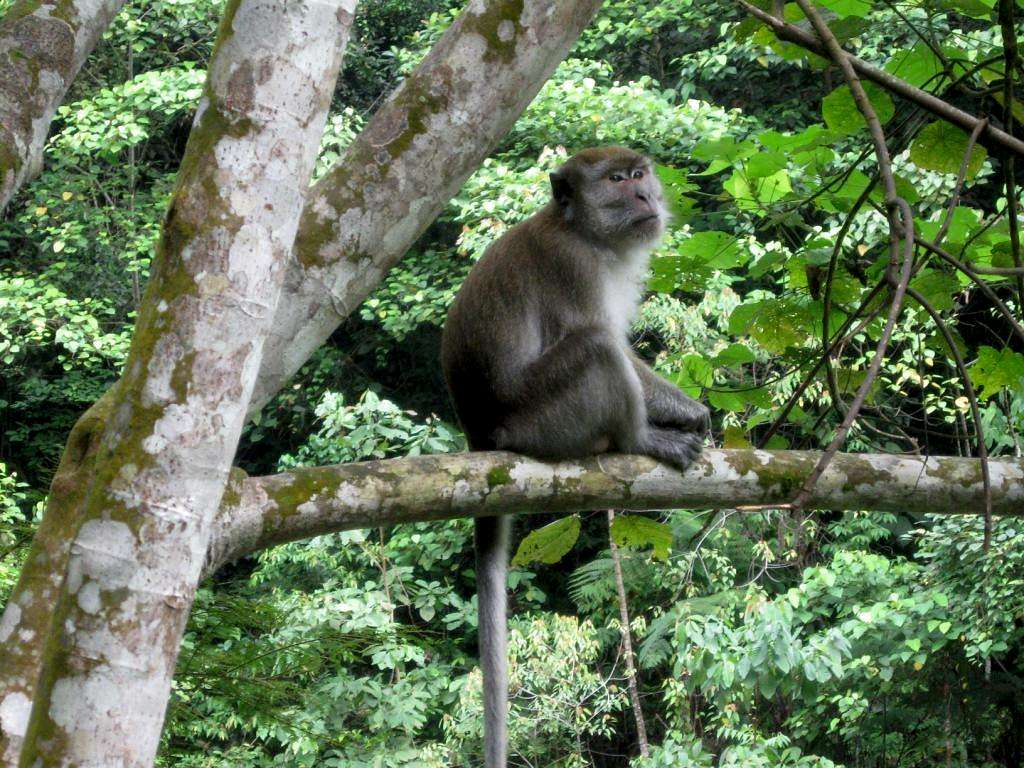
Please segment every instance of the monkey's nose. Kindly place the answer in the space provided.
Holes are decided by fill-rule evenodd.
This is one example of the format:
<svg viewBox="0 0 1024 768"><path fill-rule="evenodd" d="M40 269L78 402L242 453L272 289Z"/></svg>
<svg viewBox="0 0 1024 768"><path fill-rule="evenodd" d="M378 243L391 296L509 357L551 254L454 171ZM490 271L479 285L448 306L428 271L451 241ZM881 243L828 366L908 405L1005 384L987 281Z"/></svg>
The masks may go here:
<svg viewBox="0 0 1024 768"><path fill-rule="evenodd" d="M644 202L650 202L648 193L641 190L637 190L636 195L638 199Z"/></svg>

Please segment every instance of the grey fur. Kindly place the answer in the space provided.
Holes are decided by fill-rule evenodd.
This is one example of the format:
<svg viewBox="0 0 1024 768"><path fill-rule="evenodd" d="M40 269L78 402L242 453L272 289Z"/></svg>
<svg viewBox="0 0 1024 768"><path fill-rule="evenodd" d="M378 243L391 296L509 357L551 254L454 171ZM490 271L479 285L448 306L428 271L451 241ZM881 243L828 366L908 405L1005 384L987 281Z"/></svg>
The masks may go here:
<svg viewBox="0 0 1024 768"><path fill-rule="evenodd" d="M511 229L491 245L465 281L450 310L444 330L441 358L449 391L472 450L506 449L542 458L571 458L609 451L646 454L682 469L698 456L709 421L708 410L656 374L629 349L626 333L640 298L649 253L663 233L667 216L662 191L647 159L624 147L585 149L551 175L553 199L543 210ZM484 677L485 768L505 768L507 759L507 669L506 582L510 520L478 518L476 532L480 656Z"/></svg>

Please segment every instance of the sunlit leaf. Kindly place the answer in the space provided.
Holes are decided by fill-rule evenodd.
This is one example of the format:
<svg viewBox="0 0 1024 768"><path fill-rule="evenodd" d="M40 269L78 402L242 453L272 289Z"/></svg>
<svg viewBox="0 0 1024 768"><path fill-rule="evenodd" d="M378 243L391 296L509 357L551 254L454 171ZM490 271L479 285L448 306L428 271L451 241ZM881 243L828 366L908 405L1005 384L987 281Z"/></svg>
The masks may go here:
<svg viewBox="0 0 1024 768"><path fill-rule="evenodd" d="M936 121L925 127L915 138L910 149L910 158L913 163L923 169L950 174L957 174L966 153L969 137L963 130L945 121ZM987 156L987 151L978 142L972 148L967 170L967 178L974 178L980 170Z"/></svg>
<svg viewBox="0 0 1024 768"><path fill-rule="evenodd" d="M638 549L644 549L651 548L653 557L657 559L667 560L672 542L672 531L668 525L639 515L617 515L614 520L611 527L611 535L616 544L623 547Z"/></svg>
<svg viewBox="0 0 1024 768"><path fill-rule="evenodd" d="M572 548L579 536L581 525L578 516L574 515L562 518L529 533L520 543L511 564L517 566L524 566L532 563L555 564Z"/></svg>

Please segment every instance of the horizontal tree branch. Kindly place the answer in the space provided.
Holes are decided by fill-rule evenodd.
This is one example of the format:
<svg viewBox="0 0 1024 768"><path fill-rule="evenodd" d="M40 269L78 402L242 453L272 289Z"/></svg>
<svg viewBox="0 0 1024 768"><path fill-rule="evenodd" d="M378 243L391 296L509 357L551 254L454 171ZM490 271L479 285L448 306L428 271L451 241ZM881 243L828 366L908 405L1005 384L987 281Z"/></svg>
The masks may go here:
<svg viewBox="0 0 1024 768"><path fill-rule="evenodd" d="M944 100L860 59L849 52L844 53L859 77L866 79L916 104L928 112L961 128L969 133L974 131L984 120L963 111ZM795 44L826 59L830 57L824 46L814 34L782 20L744 0L738 0L739 5L750 14L771 28L779 39ZM982 136L1014 153L1024 154L1024 142L987 122L982 129Z"/></svg>
<svg viewBox="0 0 1024 768"><path fill-rule="evenodd" d="M572 462L548 463L505 452L447 454L298 469L268 477L247 477L237 469L225 496L204 569L205 576L241 556L281 543L337 531L425 521L515 513L549 513L608 508L637 509L770 507L787 504L815 467L821 452L708 449L691 469L682 474L646 457L608 454ZM871 510L910 513L980 513L984 508L984 492L980 463L975 459L952 457L922 457L876 454L837 454L813 490L807 507L831 510ZM997 515L1021 515L1024 510L1024 459L991 460L992 510Z"/></svg>

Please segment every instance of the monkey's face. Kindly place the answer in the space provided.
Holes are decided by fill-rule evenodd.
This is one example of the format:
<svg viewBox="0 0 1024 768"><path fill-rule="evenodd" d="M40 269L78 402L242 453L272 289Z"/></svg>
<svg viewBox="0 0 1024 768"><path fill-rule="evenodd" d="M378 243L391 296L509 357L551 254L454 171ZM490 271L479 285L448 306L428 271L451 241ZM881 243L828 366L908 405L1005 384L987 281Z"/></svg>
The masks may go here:
<svg viewBox="0 0 1024 768"><path fill-rule="evenodd" d="M667 211L661 186L648 158L624 147L607 147L586 150L576 155L551 177L554 196L575 228L583 234L616 247L629 247L655 241L663 234L667 218Z"/></svg>

